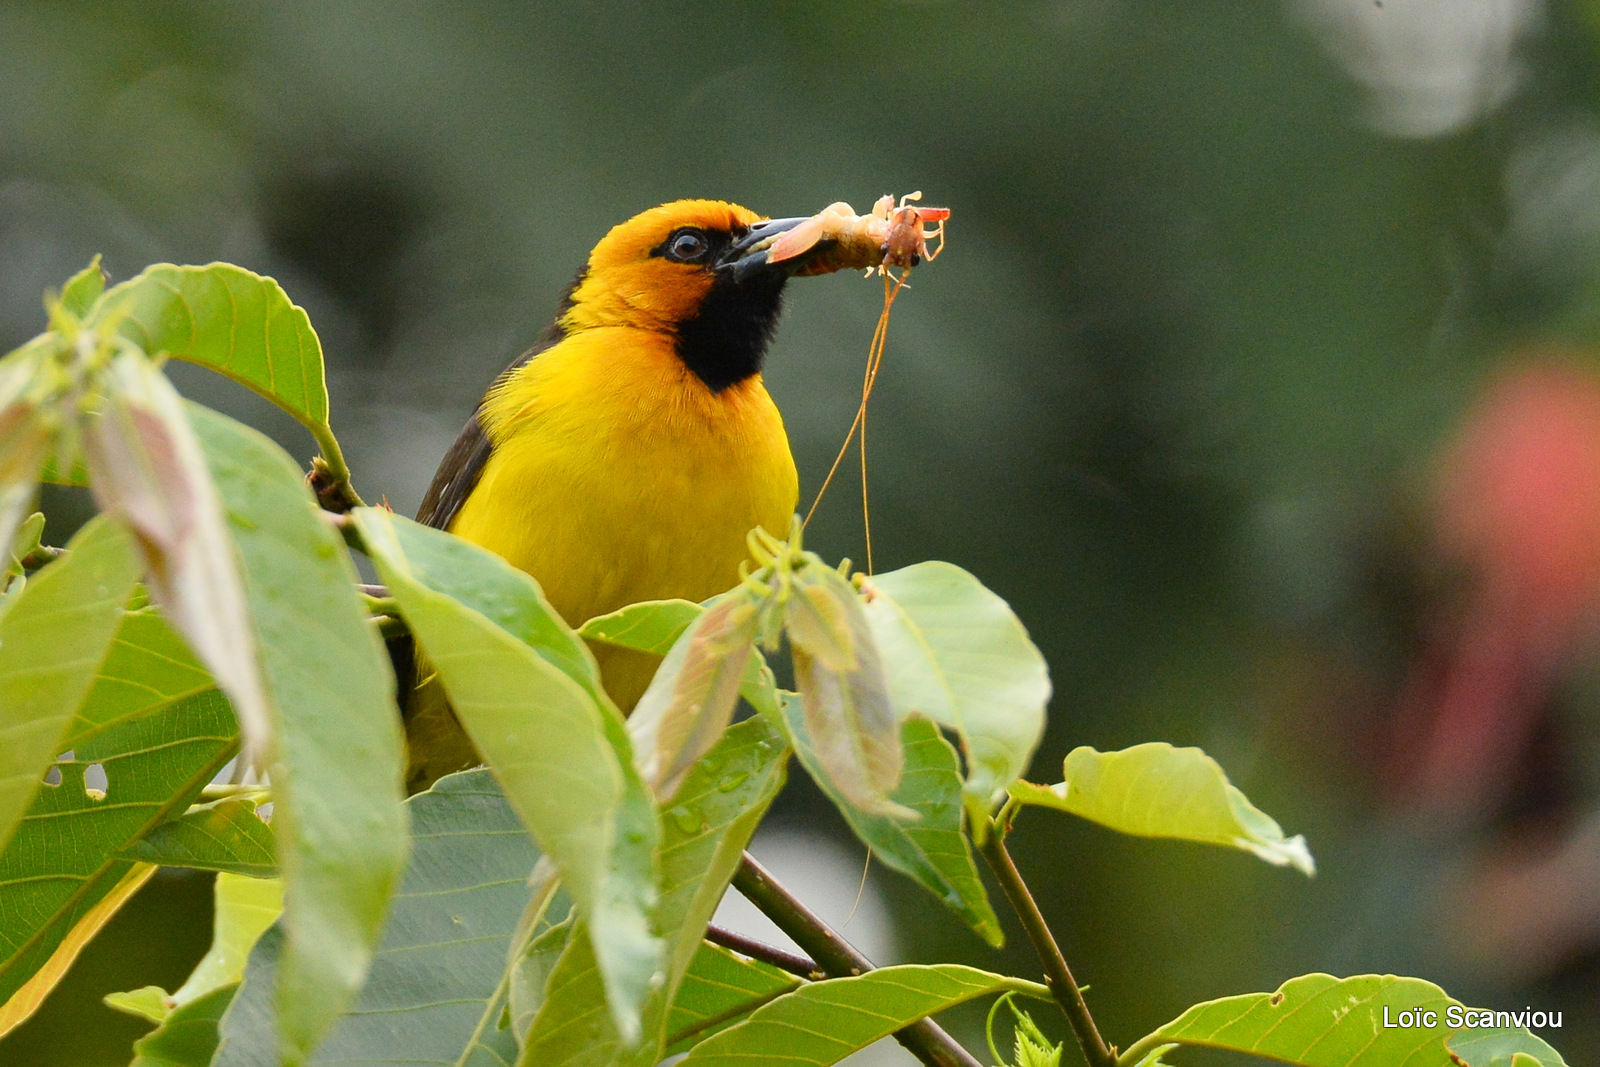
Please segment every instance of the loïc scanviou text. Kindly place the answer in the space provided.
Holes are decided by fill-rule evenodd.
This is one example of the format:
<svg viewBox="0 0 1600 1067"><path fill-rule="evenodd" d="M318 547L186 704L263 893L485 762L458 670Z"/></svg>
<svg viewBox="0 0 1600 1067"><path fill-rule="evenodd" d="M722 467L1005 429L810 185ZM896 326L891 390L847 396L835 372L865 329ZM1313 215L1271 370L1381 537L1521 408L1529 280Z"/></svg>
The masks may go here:
<svg viewBox="0 0 1600 1067"><path fill-rule="evenodd" d="M1432 1029L1442 1025L1454 1029L1499 1028L1522 1027L1541 1029L1562 1027L1562 1012L1535 1011L1529 1007L1516 1011L1465 1008L1459 1005L1451 1005L1442 1012L1431 1009L1401 1009L1392 1018L1390 1006L1384 1005L1382 1027L1409 1029L1419 1028Z"/></svg>

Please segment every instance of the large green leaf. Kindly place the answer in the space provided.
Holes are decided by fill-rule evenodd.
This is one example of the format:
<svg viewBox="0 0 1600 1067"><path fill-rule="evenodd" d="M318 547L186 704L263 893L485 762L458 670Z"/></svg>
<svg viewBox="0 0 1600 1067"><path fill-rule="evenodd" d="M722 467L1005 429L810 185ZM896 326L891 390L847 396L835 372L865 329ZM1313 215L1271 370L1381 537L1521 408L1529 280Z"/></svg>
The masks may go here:
<svg viewBox="0 0 1600 1067"><path fill-rule="evenodd" d="M959 965L903 965L876 969L858 977L832 979L805 985L757 1009L749 1018L716 1034L690 1051L681 1066L763 1067L777 1061L797 1067L825 1067L924 1017L978 997L1021 986L1013 979Z"/></svg>
<svg viewBox="0 0 1600 1067"><path fill-rule="evenodd" d="M560 870L563 883L584 916L596 948L611 1013L629 1039L638 1035L639 1011L660 964L661 943L650 931L648 915L654 903L654 848L660 833L654 808L634 765L621 717L599 689L598 674L583 642L550 612L531 579L475 545L376 509L352 512L368 552L441 680L466 731L498 778L526 826ZM550 633L531 646L525 637Z"/></svg>
<svg viewBox="0 0 1600 1067"><path fill-rule="evenodd" d="M358 508L351 513L362 533L400 554L413 581L463 604L537 652L541 657L577 682L604 707L611 707L603 688L597 663L583 640L549 604L535 580L500 557L466 541L382 509Z"/></svg>
<svg viewBox="0 0 1600 1067"><path fill-rule="evenodd" d="M664 656L682 634L704 611L700 605L682 599L671 599L637 603L587 621L577 632L587 640Z"/></svg>
<svg viewBox="0 0 1600 1067"><path fill-rule="evenodd" d="M1106 754L1084 746L1070 752L1064 763L1064 781L1049 787L1018 781L1010 790L1017 801L1067 811L1127 834L1194 841L1243 849L1274 865L1290 865L1311 876L1315 865L1302 836L1286 838L1276 821L1255 807L1227 778L1220 766L1199 748L1177 748L1158 741Z"/></svg>
<svg viewBox="0 0 1600 1067"><path fill-rule="evenodd" d="M251 876L258 879L275 877L278 873L275 841L270 827L257 815L254 802L244 799L225 799L186 813L157 827L122 851L125 858L166 866L210 870Z"/></svg>
<svg viewBox="0 0 1600 1067"><path fill-rule="evenodd" d="M105 292L94 308L92 319L114 321L119 332L153 356L164 355L205 365L255 390L309 426L327 426L328 399L320 344L304 310L293 304L274 280L223 262L203 266L156 265Z"/></svg>
<svg viewBox="0 0 1600 1067"><path fill-rule="evenodd" d="M729 729L715 747L694 765L664 819L660 851L660 898L655 914L656 929L668 943L665 975L646 1003L643 1014L645 1040L631 1050L606 1015L594 1012L592 998L598 989L593 952L581 922L548 979L547 991L525 1044L521 1063L546 1067L627 1063L647 1067L659 1061L670 1026L670 1009L679 986L701 944L701 937L757 825L784 782L787 748L773 727L762 718L752 718Z"/></svg>
<svg viewBox="0 0 1600 1067"><path fill-rule="evenodd" d="M243 563L246 593L260 646L262 671L270 697L275 749L270 755L279 857L289 886L284 922L286 942L279 987L279 1019L286 1063L297 1063L354 996L366 972L388 901L403 867L408 843L402 798L403 746L393 700L394 682L386 654L354 590L357 574L339 538L315 503L293 461L265 436L215 412L192 406L190 415L227 510L230 531Z"/></svg>
<svg viewBox="0 0 1600 1067"><path fill-rule="evenodd" d="M667 1028L666 1055L680 1053L740 1020L764 1004L798 987L802 983L800 978L762 962L746 959L720 946L704 942L699 947L673 1001Z"/></svg>
<svg viewBox="0 0 1600 1067"><path fill-rule="evenodd" d="M957 733L962 741L968 770L965 793L974 833L982 833L992 801L1025 771L1042 734L1050 687L1045 661L1008 605L963 569L944 562L925 562L864 580L865 609L884 664L892 703L901 717L917 713Z"/></svg>
<svg viewBox="0 0 1600 1067"><path fill-rule="evenodd" d="M138 560L126 530L108 519L92 520L70 543L70 553L36 573L22 590L9 597L0 622L0 848L9 840L53 757L63 749L62 740L89 691L108 649L138 575Z"/></svg>
<svg viewBox="0 0 1600 1067"><path fill-rule="evenodd" d="M59 761L60 783L41 789L0 859L0 1000L9 998L49 959L76 924L136 866L119 856L122 850L175 811L181 811L235 751L236 726L225 700L213 690L105 733L76 750L74 759ZM107 785L103 794L85 787L85 771L96 763L103 769Z"/></svg>
<svg viewBox="0 0 1600 1067"><path fill-rule="evenodd" d="M490 772L477 770L448 776L408 802L413 814L414 854L393 907L370 977L355 1007L332 1030L312 1062L334 1064L363 1060L456 1063L480 1030L499 1025L493 1003L505 965L508 945L528 900L527 877L539 854Z"/></svg>
<svg viewBox="0 0 1600 1067"><path fill-rule="evenodd" d="M938 897L988 943L998 948L1004 936L979 877L967 839L962 832L962 781L955 751L930 721L914 717L903 722L902 735L905 763L900 784L889 800L919 815L915 820L861 810L850 802L816 766L816 758L804 720L794 699L786 702L786 716L798 758L858 836L885 865L908 876Z"/></svg>
<svg viewBox="0 0 1600 1067"><path fill-rule="evenodd" d="M1431 982L1389 975L1369 975L1340 979L1324 974L1312 974L1290 980L1273 993L1247 994L1201 1003L1131 1047L1123 1058L1129 1062L1156 1046L1169 1043L1225 1049L1308 1067L1461 1067L1445 1044L1454 1031L1449 1012L1463 1007ZM1517 1051L1535 1055L1542 1067L1566 1067L1560 1057L1521 1027L1500 1030L1502 1064L1509 1065L1511 1042ZM1475 1031L1462 1039L1488 1054L1480 1060L1467 1060L1469 1067L1497 1063L1484 1031ZM1424 1025L1406 1025L1401 1013L1433 1013L1421 1020ZM1546 1049L1542 1059L1533 1050Z"/></svg>
<svg viewBox="0 0 1600 1067"><path fill-rule="evenodd" d="M110 727L161 709L216 685L180 637L153 606L125 612L110 649L61 747L70 749Z"/></svg>
<svg viewBox="0 0 1600 1067"><path fill-rule="evenodd" d="M470 1055L500 1055L506 1048L497 1041L504 1003L501 981L508 947L528 900L527 876L539 854L490 772L475 770L443 777L432 789L409 799L415 844L367 982L356 1005L338 1021L312 1057L313 1064L396 1063L453 1065L471 1061ZM223 1024L225 1039L218 1066L274 1065L272 987L281 943L276 930L263 937L252 957L241 992ZM516 1057L512 1040L508 1061Z"/></svg>

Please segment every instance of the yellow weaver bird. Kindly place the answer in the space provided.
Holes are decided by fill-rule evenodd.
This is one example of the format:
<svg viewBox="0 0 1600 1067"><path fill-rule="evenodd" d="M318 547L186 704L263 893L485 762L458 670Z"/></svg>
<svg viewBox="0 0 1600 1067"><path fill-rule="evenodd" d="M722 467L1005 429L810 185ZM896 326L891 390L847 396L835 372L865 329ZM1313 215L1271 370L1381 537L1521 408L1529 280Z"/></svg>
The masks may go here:
<svg viewBox="0 0 1600 1067"><path fill-rule="evenodd" d="M736 204L686 199L651 209L613 228L594 248L543 338L494 382L442 463L420 509L419 520L492 550L537 580L554 608L571 626L637 601L668 598L703 600L736 584L747 532L758 525L776 534L786 530L797 505L798 480L781 415L763 384L761 370L789 276L804 272L815 255L773 264L749 246L806 220L767 220ZM478 760L434 679L425 679L406 701L413 790ZM624 711L632 709L658 664L657 657L597 645L605 687Z"/></svg>

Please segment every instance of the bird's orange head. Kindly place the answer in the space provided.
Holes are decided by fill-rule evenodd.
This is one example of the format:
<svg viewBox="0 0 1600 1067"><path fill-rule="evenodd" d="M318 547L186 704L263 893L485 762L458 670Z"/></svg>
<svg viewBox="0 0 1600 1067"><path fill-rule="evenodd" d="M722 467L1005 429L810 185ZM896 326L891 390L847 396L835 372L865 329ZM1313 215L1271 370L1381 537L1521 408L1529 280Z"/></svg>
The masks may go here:
<svg viewBox="0 0 1600 1067"><path fill-rule="evenodd" d="M770 221L741 206L716 200L678 200L646 211L612 228L595 247L573 288L558 325L565 334L598 327L625 327L670 333L685 364L715 392L757 373L780 316L783 285L806 261L769 264L765 252L747 252L753 243L798 223L799 219Z"/></svg>

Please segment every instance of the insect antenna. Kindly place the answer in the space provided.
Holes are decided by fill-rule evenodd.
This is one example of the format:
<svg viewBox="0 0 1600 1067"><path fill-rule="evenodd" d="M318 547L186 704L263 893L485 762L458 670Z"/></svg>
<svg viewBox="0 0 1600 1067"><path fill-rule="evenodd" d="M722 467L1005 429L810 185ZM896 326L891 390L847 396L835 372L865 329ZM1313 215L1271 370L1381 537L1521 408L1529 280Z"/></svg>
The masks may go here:
<svg viewBox="0 0 1600 1067"><path fill-rule="evenodd" d="M864 374L861 399L854 419L844 441L803 522L808 525L851 446L858 438L861 464L862 508L866 550L866 574L873 574L873 563L866 447L866 420L868 405L883 360L892 306L900 291L906 284L910 271L906 270L897 277L887 270L883 271L885 296L884 303L870 346Z"/></svg>

